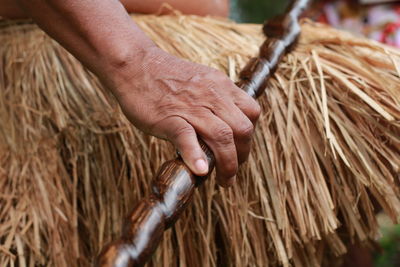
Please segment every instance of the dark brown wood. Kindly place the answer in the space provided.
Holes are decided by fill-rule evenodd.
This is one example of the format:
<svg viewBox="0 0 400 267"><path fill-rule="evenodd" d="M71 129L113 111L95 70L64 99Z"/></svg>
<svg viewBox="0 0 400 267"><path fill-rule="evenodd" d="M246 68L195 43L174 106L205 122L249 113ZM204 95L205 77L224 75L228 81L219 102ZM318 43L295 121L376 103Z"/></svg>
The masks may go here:
<svg viewBox="0 0 400 267"><path fill-rule="evenodd" d="M106 246L96 260L95 266L108 267L122 267L143 266L151 257L161 240L164 231L173 225L191 201L195 190L207 177L198 177L192 174L179 156L177 159L167 162L163 165L154 180L152 188L152 194L147 198L141 200L129 215L124 225L122 234L120 239ZM252 59L240 74L241 81L236 84L254 98L260 96L265 90L267 82L277 67L282 58L294 45L300 33L299 18L308 4L309 0L293 0L286 13L265 23L263 30L268 38L260 48L259 57ZM202 147L208 158L210 173L214 167L215 160L211 150L201 141Z"/></svg>

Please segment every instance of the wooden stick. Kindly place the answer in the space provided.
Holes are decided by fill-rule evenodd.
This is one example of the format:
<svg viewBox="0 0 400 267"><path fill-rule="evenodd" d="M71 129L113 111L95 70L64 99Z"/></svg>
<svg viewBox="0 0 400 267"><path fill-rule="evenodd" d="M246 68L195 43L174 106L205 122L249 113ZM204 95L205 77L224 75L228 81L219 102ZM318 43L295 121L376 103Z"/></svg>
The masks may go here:
<svg viewBox="0 0 400 267"><path fill-rule="evenodd" d="M196 187L200 185L209 175L214 167L215 163L214 155L205 144L201 142L202 147L206 154L208 159L210 173L204 177L198 177L193 174L180 158L164 163L153 181L153 193L147 198L143 199L129 215L124 225L121 238L107 245L97 259L95 265L103 267L116 267L143 266L153 254L161 240L164 231L173 225L191 201ZM294 0L288 8L285 14L277 17L265 23L263 30L268 39L263 44L260 49L259 57L251 60L240 74L240 81L236 84L252 97L256 98L264 92L268 78L272 75L284 55L292 48L299 36L301 29L298 21L300 16L308 4L309 0Z"/></svg>

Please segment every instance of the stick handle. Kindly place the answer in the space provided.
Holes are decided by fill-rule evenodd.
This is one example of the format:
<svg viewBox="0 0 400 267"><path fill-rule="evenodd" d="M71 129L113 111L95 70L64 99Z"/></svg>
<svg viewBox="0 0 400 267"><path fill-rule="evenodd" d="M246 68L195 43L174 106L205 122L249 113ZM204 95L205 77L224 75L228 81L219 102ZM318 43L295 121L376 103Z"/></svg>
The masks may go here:
<svg viewBox="0 0 400 267"><path fill-rule="evenodd" d="M123 228L121 238L105 246L96 261L95 266L108 267L120 267L143 266L151 257L161 240L164 231L173 225L191 201L196 187L200 185L209 176L201 177L194 176L180 158L177 159L164 163L153 181L152 194L138 203L136 207L128 216ZM310 0L294 0L288 8L285 15L277 17L265 23L263 30L268 38L261 47L259 57L251 60L240 74L241 81L236 84L255 99L264 92L268 78L272 75L281 59L294 45L300 33L300 27L298 20ZM207 156L210 173L214 167L215 159L210 149L200 140L201 145Z"/></svg>
<svg viewBox="0 0 400 267"><path fill-rule="evenodd" d="M120 239L109 244L104 248L97 260L96 266L108 267L143 266L148 260L154 252L161 240L164 231L173 225L191 201L196 187L200 185L208 176L202 177L195 176L184 163L180 157L164 163L161 167L153 182L151 195L147 198L141 200L127 218L123 228L122 234ZM210 149L201 140L201 145L207 156L210 173L214 167L215 159Z"/></svg>

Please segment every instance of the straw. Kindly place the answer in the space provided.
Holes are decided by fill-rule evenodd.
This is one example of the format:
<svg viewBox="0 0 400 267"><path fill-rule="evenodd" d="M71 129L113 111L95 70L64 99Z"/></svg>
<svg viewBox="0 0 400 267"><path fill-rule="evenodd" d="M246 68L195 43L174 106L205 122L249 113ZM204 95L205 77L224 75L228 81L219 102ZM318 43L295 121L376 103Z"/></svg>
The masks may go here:
<svg viewBox="0 0 400 267"><path fill-rule="evenodd" d="M377 238L378 228L375 213L380 207L396 222L400 216L400 51L378 43L350 35L319 24L305 21L300 42L293 52L285 58L261 99L263 112L256 130L253 148L248 162L241 167L237 184L229 190L218 188L212 177L195 196L193 204L174 228L167 233L151 263L155 266L291 266L319 266L345 254L350 243L369 244ZM103 245L120 232L120 223L131 205L149 192L151 179L161 163L174 154L174 148L166 142L145 135L137 130L125 119L112 95L70 55L35 26L25 22L1 22L0 30L0 266L88 266ZM160 47L177 56L223 70L233 79L251 56L256 55L263 38L260 25L236 24L227 20L189 16L135 16L135 20Z"/></svg>

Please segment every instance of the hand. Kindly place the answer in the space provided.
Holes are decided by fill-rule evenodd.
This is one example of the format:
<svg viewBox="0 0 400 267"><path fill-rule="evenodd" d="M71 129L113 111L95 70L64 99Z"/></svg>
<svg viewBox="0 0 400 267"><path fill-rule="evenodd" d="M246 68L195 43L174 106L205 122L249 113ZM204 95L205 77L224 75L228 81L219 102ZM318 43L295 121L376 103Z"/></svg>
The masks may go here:
<svg viewBox="0 0 400 267"><path fill-rule="evenodd" d="M112 90L116 96L126 116L136 127L149 134L171 141L180 152L184 161L194 174L202 176L208 173L206 157L199 144L198 137L202 139L214 153L216 160L217 181L222 187L230 186L234 182L239 164L246 160L249 154L254 126L260 114L260 108L257 102L250 97L239 88L223 73L215 69L183 60L175 57L157 48L151 48L139 54L132 62L128 62L115 76Z"/></svg>

